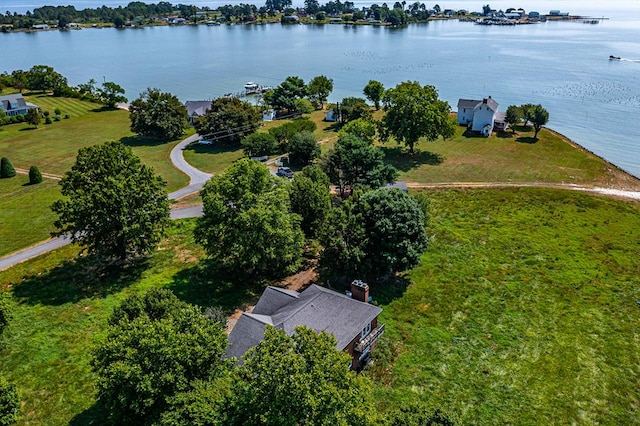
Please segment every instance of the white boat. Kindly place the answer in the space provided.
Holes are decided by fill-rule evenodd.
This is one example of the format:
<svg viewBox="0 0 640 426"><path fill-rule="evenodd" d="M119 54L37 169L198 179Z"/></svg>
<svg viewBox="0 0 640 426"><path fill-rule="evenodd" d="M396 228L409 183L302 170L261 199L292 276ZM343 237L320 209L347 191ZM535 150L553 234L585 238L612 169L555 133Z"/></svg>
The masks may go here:
<svg viewBox="0 0 640 426"><path fill-rule="evenodd" d="M258 90L259 86L257 83L251 82L247 82L244 86L245 90L248 92L254 92Z"/></svg>

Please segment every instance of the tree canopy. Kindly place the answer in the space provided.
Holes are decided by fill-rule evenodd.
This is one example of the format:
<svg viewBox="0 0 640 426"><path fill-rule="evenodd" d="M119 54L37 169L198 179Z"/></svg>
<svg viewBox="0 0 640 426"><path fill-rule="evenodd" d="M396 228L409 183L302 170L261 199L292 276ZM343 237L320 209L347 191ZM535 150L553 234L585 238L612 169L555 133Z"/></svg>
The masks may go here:
<svg viewBox="0 0 640 426"><path fill-rule="evenodd" d="M108 410L112 421L117 424L138 424L142 425L157 424L159 418L173 410L175 404L180 405L180 400L203 381L224 383L230 372L231 365L224 357L227 341L222 324L203 315L199 308L180 301L169 290L154 289L141 296L132 294L114 312L110 318L106 336L93 353L92 366L98 377L98 399Z"/></svg>
<svg viewBox="0 0 640 426"><path fill-rule="evenodd" d="M307 91L309 96L313 102L319 104L321 110L324 108L324 104L330 94L333 90L333 80L323 75L312 78L307 87Z"/></svg>
<svg viewBox="0 0 640 426"><path fill-rule="evenodd" d="M154 249L162 237L169 220L169 203L164 187L166 183L162 178L154 173L153 169L143 164L130 148L118 142L108 142L80 149L76 161L60 182L64 199L58 200L52 205L52 210L59 216L55 223L57 231L53 232L52 236L70 235L72 241L86 247L90 253L124 260L131 256L145 255Z"/></svg>
<svg viewBox="0 0 640 426"><path fill-rule="evenodd" d="M542 107L542 105L538 104L533 107L533 115L532 113L531 121L535 129L534 138L537 139L538 134L543 125L547 123L549 119L549 114L547 110Z"/></svg>
<svg viewBox="0 0 640 426"><path fill-rule="evenodd" d="M276 153L278 150L278 144L276 138L271 133L259 132L248 135L242 141L243 151L246 156L251 157L259 157Z"/></svg>
<svg viewBox="0 0 640 426"><path fill-rule="evenodd" d="M10 300L4 293L5 292L0 292L0 336L1 338L6 328L13 317L13 309Z"/></svg>
<svg viewBox="0 0 640 426"><path fill-rule="evenodd" d="M338 114L340 121L343 125L347 122L362 118L367 119L371 118L371 113L370 108L364 99L355 97L348 97L343 99L339 106L339 114Z"/></svg>
<svg viewBox="0 0 640 426"><path fill-rule="evenodd" d="M456 128L455 120L450 115L450 107L448 103L439 99L435 87L428 85L422 86L417 82L408 81L399 84L394 88L387 90L383 99L386 113L382 119L382 136L385 141L392 135L399 143L403 143L408 147L410 152L413 153L415 144L422 136L431 142L441 136L445 139L453 136Z"/></svg>
<svg viewBox="0 0 640 426"><path fill-rule="evenodd" d="M307 86L302 79L296 76L289 76L278 86L271 91L267 92L264 97L265 102L270 105L279 110L285 110L290 113L295 111L295 100L307 96L308 93Z"/></svg>
<svg viewBox="0 0 640 426"><path fill-rule="evenodd" d="M301 227L307 238L314 238L323 225L325 219L331 208L331 199L329 191L330 182L328 177L318 165L311 165L304 168L301 173L297 174L292 183L290 194L291 204L291 208L293 212L298 214L302 217Z"/></svg>
<svg viewBox="0 0 640 426"><path fill-rule="evenodd" d="M294 134L289 143L289 159L292 164L298 166L305 166L310 164L321 155L321 150L313 133L307 131L303 131Z"/></svg>
<svg viewBox="0 0 640 426"><path fill-rule="evenodd" d="M130 113L131 131L153 139L166 141L175 139L181 136L189 125L188 120L188 116L186 108L177 97L169 93L162 92L158 89L152 88L148 88L137 99L132 102L129 108Z"/></svg>
<svg viewBox="0 0 640 426"><path fill-rule="evenodd" d="M427 246L425 215L419 203L412 197L397 188L378 188L343 203L341 207L333 210L321 235L321 242L324 247L320 260L322 266L337 274L346 274L350 279L360 275L375 281L390 274L406 270L416 265L420 256Z"/></svg>
<svg viewBox="0 0 640 426"><path fill-rule="evenodd" d="M232 144L236 144L241 143L242 139L256 131L259 128L262 118L261 114L258 108L248 102L235 98L219 98L212 101L211 108L202 116L197 118L194 123L194 126L200 135L206 138L223 143Z"/></svg>
<svg viewBox="0 0 640 426"><path fill-rule="evenodd" d="M376 110L380 110L380 103L384 95L385 90L383 85L381 82L374 80L370 80L364 88L363 93L368 100L374 103Z"/></svg>
<svg viewBox="0 0 640 426"><path fill-rule="evenodd" d="M376 188L394 181L397 175L396 169L384 163L384 153L370 142L363 140L352 134L342 134L333 149L327 152L323 162L323 168L332 183L338 186L341 195L345 196L347 192L352 192L353 188L362 187Z"/></svg>
<svg viewBox="0 0 640 426"><path fill-rule="evenodd" d="M36 108L30 108L25 115L25 121L36 129L42 120L42 116L40 110Z"/></svg>
<svg viewBox="0 0 640 426"><path fill-rule="evenodd" d="M505 113L505 122L509 124L511 128L513 133L515 133L515 125L519 123L522 119L522 111L518 106L514 105L509 105Z"/></svg>
<svg viewBox="0 0 640 426"><path fill-rule="evenodd" d="M282 276L295 271L300 265L304 239L300 226L300 216L291 212L288 189L284 181L273 176L265 166L258 162L245 158L236 161L224 174L214 176L201 191L204 214L198 221L195 231L196 241L203 245L210 257L220 264L232 269L238 274L259 274L275 276Z"/></svg>
<svg viewBox="0 0 640 426"><path fill-rule="evenodd" d="M266 328L262 342L248 351L244 358L244 365L239 368L238 386L234 391L231 423L237 425L263 425L286 426L319 425L364 425L372 424L371 416L374 412L370 397L372 383L363 375L358 375L349 369L350 355L336 349L335 337L323 331L318 333L303 326L297 328L293 335L289 336L282 330L271 327Z"/></svg>
<svg viewBox="0 0 640 426"><path fill-rule="evenodd" d="M26 74L26 88L30 90L39 91L54 91L67 87L67 79L59 73L55 71L53 67L45 65L34 65Z"/></svg>
<svg viewBox="0 0 640 426"><path fill-rule="evenodd" d="M122 87L117 84L113 82L103 82L101 88L97 89L97 96L105 107L110 108L116 108L117 104L127 102L127 99L124 95L125 91Z"/></svg>

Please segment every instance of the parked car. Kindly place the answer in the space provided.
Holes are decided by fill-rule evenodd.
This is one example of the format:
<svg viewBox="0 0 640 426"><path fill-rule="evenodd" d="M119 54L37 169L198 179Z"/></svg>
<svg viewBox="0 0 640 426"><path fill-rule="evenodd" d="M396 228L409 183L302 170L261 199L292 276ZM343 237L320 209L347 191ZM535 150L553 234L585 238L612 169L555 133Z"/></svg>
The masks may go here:
<svg viewBox="0 0 640 426"><path fill-rule="evenodd" d="M294 176L294 174L292 170L288 167L279 167L277 170L277 176L291 178L295 177Z"/></svg>
<svg viewBox="0 0 640 426"><path fill-rule="evenodd" d="M211 145L213 144L213 140L204 139L200 139L198 142L199 144L204 145Z"/></svg>

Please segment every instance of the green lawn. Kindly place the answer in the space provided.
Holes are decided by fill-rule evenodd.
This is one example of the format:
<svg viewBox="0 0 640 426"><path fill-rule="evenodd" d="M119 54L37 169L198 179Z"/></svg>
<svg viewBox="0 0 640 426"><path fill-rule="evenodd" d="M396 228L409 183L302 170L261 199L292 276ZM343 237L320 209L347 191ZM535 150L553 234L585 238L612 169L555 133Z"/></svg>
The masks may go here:
<svg viewBox="0 0 640 426"><path fill-rule="evenodd" d="M141 157L145 163L151 166L168 181L168 193L189 183L188 178L173 167L169 159L169 152L178 141L171 143L158 143L137 137L129 130L130 124L127 111L119 110L102 110L100 105L75 99L61 98L45 95L28 96L28 101L40 106L43 111L49 111L52 116L56 107L60 108L62 117L68 114L72 117L48 124L41 123L36 129L25 123L4 126L0 127L0 153L10 158L15 167L26 169L35 164L43 172L62 176L74 162L79 148L89 146L111 140L119 140L133 147L135 153Z"/></svg>
<svg viewBox="0 0 640 426"><path fill-rule="evenodd" d="M640 424L640 346L637 302L640 298L640 204L620 201L568 191L535 189L444 191L431 192L432 205L429 248L419 267L407 274L411 283L404 293L396 288L398 298L385 306L381 320L387 324L387 353L398 354L378 363L374 374L380 374L375 396L381 407L401 406L411 400L420 400L458 414L464 424Z"/></svg>
<svg viewBox="0 0 640 426"><path fill-rule="evenodd" d="M90 368L90 350L105 330L107 319L113 309L129 294L156 287L168 287L183 300L203 306L220 306L230 312L245 302L255 302L265 284L257 280L244 286L232 285L206 263L199 260L203 255L202 249L194 243L192 233L195 220L173 222L169 236L147 263L133 265L123 271L97 269L89 258L74 260L79 250L74 246L68 246L0 273L0 288L9 289L15 302L15 316L3 339L0 355L0 374L17 385L22 402L19 424L59 425L64 424L102 424L101 415L93 406L95 399L94 377Z"/></svg>
<svg viewBox="0 0 640 426"><path fill-rule="evenodd" d="M219 174L223 172L230 166L232 162L243 157L244 155L242 148L226 146L192 144L188 148L183 151L185 160L193 166L203 171L214 174Z"/></svg>
<svg viewBox="0 0 640 426"><path fill-rule="evenodd" d="M50 179L44 179L42 183L35 185L28 185L28 175L19 174L12 178L0 179L0 242L0 256L5 255L49 238L49 233L54 229L53 224L56 217L49 207L54 201L60 197L60 192L58 182Z"/></svg>
<svg viewBox="0 0 640 426"><path fill-rule="evenodd" d="M538 141L533 141L533 131L520 128L514 137L510 131L505 134L495 134L488 138L463 136L464 127L459 127L454 138L444 141L440 139L431 143L422 140L416 146L416 153L412 156L394 142L389 142L381 146L385 153L387 161L396 167L401 172L399 179L420 183L461 182L538 182L609 186L620 180L619 171L598 157L570 143L557 133L544 129L540 132ZM638 181L631 183L638 188Z"/></svg>

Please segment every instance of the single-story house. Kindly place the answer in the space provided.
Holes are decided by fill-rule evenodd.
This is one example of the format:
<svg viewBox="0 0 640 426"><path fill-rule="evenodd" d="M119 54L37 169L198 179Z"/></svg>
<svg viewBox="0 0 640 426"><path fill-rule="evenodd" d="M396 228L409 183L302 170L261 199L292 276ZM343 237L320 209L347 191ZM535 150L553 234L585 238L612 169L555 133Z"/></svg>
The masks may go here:
<svg viewBox="0 0 640 426"><path fill-rule="evenodd" d="M318 332L325 331L335 336L337 349L347 352L352 356L351 369L358 369L364 365L380 337L384 332L384 324L378 324L378 317L382 309L369 303L369 288L367 284L357 280L351 284L351 291L344 295L320 286L312 285L304 291L300 292L269 286L265 290L251 313L243 313L229 335L229 346L226 354L242 362L242 356L252 347L260 343L264 336L264 331L268 325L284 330L289 335L294 333L296 327L304 325Z"/></svg>
<svg viewBox="0 0 640 426"><path fill-rule="evenodd" d="M8 116L12 116L23 115L27 113L29 109L36 109L39 107L37 105L27 102L21 94L12 94L8 95L0 96L0 109Z"/></svg>
<svg viewBox="0 0 640 426"><path fill-rule="evenodd" d="M490 96L481 100L459 99L457 106L458 110L457 118L459 124L469 126L471 131L482 133L487 138L494 129L496 113L498 112L498 103Z"/></svg>
<svg viewBox="0 0 640 426"><path fill-rule="evenodd" d="M207 110L211 108L211 101L186 101L185 105L189 118L190 123L193 124L195 119L205 114Z"/></svg>
<svg viewBox="0 0 640 426"><path fill-rule="evenodd" d="M528 13L528 18L531 19L539 19L540 17L540 13L536 11L532 11Z"/></svg>

